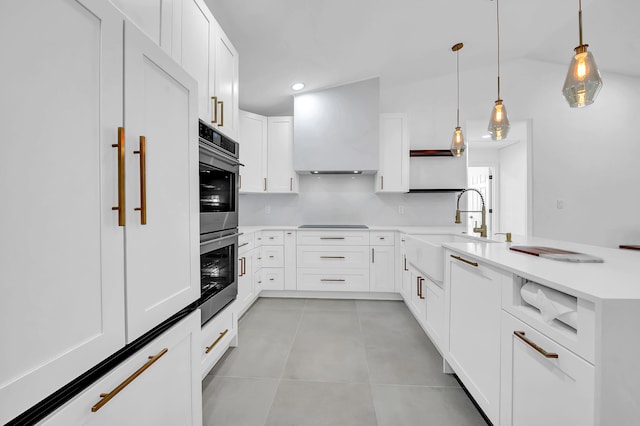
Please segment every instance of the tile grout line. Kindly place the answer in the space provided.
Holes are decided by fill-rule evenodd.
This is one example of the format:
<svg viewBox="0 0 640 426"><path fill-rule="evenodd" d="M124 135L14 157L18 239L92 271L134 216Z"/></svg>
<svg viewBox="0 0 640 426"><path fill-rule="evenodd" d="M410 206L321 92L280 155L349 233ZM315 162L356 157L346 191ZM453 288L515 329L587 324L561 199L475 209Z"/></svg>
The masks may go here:
<svg viewBox="0 0 640 426"><path fill-rule="evenodd" d="M380 424L373 393L371 378L370 368L368 360L368 356L367 347L363 331L362 330L362 323L360 319L360 312L357 301L355 301L355 310L359 328L359 331L362 339L365 359L365 364L367 372L368 382L369 387L371 396L371 400L374 411L376 422L376 426Z"/></svg>
<svg viewBox="0 0 640 426"><path fill-rule="evenodd" d="M305 301L300 312L300 317L293 337L291 343L287 356L282 368L280 375L278 379L278 383L268 410L266 418L264 420L263 426L266 426L267 422L277 395L279 388L283 381L283 376L288 362L300 328L304 314L306 310L308 299L304 299Z"/></svg>

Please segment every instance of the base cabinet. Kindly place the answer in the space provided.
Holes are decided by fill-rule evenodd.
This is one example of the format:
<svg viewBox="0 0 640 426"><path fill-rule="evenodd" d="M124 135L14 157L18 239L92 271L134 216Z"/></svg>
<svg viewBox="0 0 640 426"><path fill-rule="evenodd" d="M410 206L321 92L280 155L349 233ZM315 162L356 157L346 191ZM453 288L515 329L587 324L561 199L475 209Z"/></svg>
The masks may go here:
<svg viewBox="0 0 640 426"><path fill-rule="evenodd" d="M423 274L411 266L409 268L410 272L409 303L411 309L417 321L424 327L426 320L426 306L427 306L425 294L425 278Z"/></svg>
<svg viewBox="0 0 640 426"><path fill-rule="evenodd" d="M502 311L502 360L501 409L500 424L504 426L563 425L575 425L586 426L594 424L595 369L593 365L509 314ZM546 356L534 348L532 343L547 352Z"/></svg>
<svg viewBox="0 0 640 426"><path fill-rule="evenodd" d="M237 346L237 316L234 302L216 315L216 316L202 326L200 342L199 353L201 358L200 371L202 379L207 375L224 354L230 346Z"/></svg>
<svg viewBox="0 0 640 426"><path fill-rule="evenodd" d="M432 341L437 347L441 348L443 343L443 335L445 331L445 308L444 289L442 288L436 283L428 278L425 278L423 285L423 292L426 298L426 319L425 328Z"/></svg>
<svg viewBox="0 0 640 426"><path fill-rule="evenodd" d="M202 424L202 406L201 381L199 370L192 367L200 363L199 345L200 339L200 310L196 311L187 317L132 356L103 378L88 388L40 423L47 426L90 425L94 426L133 425L192 425L197 426ZM105 398L102 394L110 395Z"/></svg>

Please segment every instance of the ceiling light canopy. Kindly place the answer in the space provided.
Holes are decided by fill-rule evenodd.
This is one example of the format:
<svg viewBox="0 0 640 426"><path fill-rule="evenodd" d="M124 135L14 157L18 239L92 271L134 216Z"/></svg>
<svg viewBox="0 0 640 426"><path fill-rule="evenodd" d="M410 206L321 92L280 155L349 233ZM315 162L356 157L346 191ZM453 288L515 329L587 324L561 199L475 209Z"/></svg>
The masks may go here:
<svg viewBox="0 0 640 426"><path fill-rule="evenodd" d="M302 90L305 86L305 84L301 82L298 82L293 84L292 83L291 88L292 90L297 91Z"/></svg>
<svg viewBox="0 0 640 426"><path fill-rule="evenodd" d="M459 50L463 48L463 43L457 43L452 47L452 51L456 52L456 64L457 86L457 114L456 127L453 136L450 150L455 157L461 157L466 148L466 146L460 125L459 123L460 109L459 92L460 94L459 83Z"/></svg>
<svg viewBox="0 0 640 426"><path fill-rule="evenodd" d="M588 106L593 103L601 88L603 83L598 69L595 62L593 55L587 51L588 45L583 43L582 30L582 13L581 0L579 0L579 46L574 48L575 54L571 61L562 91L565 98L572 108Z"/></svg>
<svg viewBox="0 0 640 426"><path fill-rule="evenodd" d="M498 97L492 110L488 127L488 131L492 140L500 140L506 138L510 126L507 114L506 108L503 104L503 101L500 97L500 36L499 13L499 0L496 0L496 12L497 34L497 79Z"/></svg>

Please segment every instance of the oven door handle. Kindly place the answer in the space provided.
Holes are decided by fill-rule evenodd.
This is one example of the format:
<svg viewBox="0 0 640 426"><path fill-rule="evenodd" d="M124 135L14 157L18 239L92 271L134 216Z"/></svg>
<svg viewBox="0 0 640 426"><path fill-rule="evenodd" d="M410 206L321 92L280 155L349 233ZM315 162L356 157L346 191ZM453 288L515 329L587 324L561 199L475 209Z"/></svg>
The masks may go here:
<svg viewBox="0 0 640 426"><path fill-rule="evenodd" d="M207 151L210 155L214 156L219 159L234 166L242 165L238 160L238 159L228 155L221 151L216 150L212 148L205 144L199 144L201 150Z"/></svg>
<svg viewBox="0 0 640 426"><path fill-rule="evenodd" d="M200 243L200 251L202 255L204 248L206 253L206 248L209 246L223 246L222 242L226 240L237 238L239 236L244 234L242 233L237 233L229 235L201 242Z"/></svg>

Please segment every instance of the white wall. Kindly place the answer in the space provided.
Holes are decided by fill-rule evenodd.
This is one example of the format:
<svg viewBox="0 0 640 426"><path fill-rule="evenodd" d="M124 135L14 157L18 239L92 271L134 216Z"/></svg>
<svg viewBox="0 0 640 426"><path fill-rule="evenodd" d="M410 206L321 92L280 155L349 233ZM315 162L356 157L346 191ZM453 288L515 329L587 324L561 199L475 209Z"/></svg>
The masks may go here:
<svg viewBox="0 0 640 426"><path fill-rule="evenodd" d="M640 142L635 120L640 116L640 79L602 72L604 86L595 103L585 108L570 109L561 94L567 66L523 59L503 64L501 69L502 96L511 121L532 119L533 180L533 235L616 247L621 243L640 243L640 182L640 168L637 164L640 154ZM455 73L412 84L382 80L381 95L382 112L405 112L408 116L412 148L447 148L455 123ZM496 96L495 66L461 72L461 122L471 119L488 118ZM557 209L557 200L563 201L564 209ZM462 70L467 65L461 60Z"/></svg>
<svg viewBox="0 0 640 426"><path fill-rule="evenodd" d="M298 195L284 194L241 194L240 225L290 225L315 224L415 225L453 226L455 218L456 193L430 194L375 194L374 189L374 175L345 176L339 175L324 175L320 176L300 175ZM404 214L399 213L399 206L404 207ZM270 213L264 213L268 205Z"/></svg>

